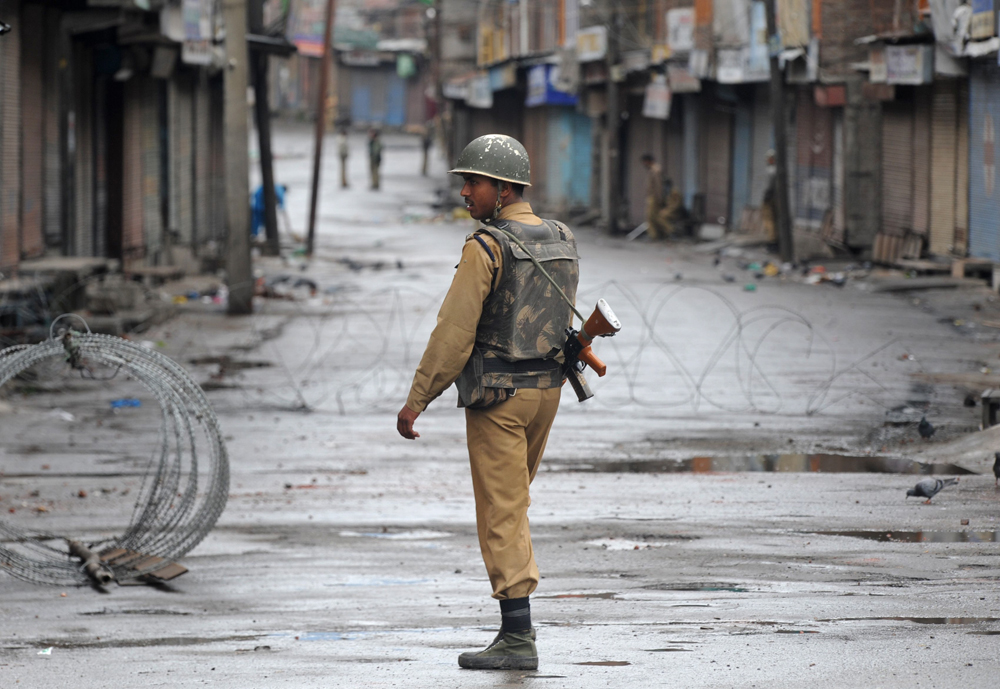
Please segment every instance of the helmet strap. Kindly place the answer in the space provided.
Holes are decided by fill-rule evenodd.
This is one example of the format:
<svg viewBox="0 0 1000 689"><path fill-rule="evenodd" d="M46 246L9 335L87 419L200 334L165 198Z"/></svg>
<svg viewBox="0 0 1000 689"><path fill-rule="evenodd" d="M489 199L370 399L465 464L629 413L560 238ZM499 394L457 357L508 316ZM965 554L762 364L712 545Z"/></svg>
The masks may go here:
<svg viewBox="0 0 1000 689"><path fill-rule="evenodd" d="M502 206L501 199L501 186L502 182L498 180L497 187L498 191L494 210L492 215L492 219L495 220L497 219L501 211Z"/></svg>

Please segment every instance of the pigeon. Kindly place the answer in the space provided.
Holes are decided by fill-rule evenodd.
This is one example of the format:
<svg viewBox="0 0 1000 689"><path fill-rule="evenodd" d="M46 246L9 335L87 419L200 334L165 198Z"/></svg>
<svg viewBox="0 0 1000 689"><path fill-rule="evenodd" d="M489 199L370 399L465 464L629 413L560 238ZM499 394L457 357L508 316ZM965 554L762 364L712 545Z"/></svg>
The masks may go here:
<svg viewBox="0 0 1000 689"><path fill-rule="evenodd" d="M918 431L920 436L925 439L928 439L935 434L936 428L928 421L924 415L918 425Z"/></svg>
<svg viewBox="0 0 1000 689"><path fill-rule="evenodd" d="M995 454L995 461L993 465L993 472L995 476L995 486L997 486L1000 481L1000 451Z"/></svg>
<svg viewBox="0 0 1000 689"><path fill-rule="evenodd" d="M950 479L925 479L919 482L912 488L907 491L907 497L915 496L916 497L926 497L927 499L924 504L930 504L933 497L946 487L958 483L958 478Z"/></svg>

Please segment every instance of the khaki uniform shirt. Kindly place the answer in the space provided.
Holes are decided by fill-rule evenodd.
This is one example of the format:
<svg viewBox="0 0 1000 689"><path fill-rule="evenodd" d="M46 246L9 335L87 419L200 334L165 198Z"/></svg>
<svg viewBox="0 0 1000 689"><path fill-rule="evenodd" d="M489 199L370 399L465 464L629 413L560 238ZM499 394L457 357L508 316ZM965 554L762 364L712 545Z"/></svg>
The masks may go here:
<svg viewBox="0 0 1000 689"><path fill-rule="evenodd" d="M502 254L498 242L488 234L479 235L490 248L496 260L492 261L480 243L473 239L466 242L453 281L439 312L436 325L415 374L406 405L412 411L421 412L457 379L472 352L483 305L493 285L495 267L498 281L502 274ZM529 204L523 201L504 206L497 219L513 221L528 225L539 225L543 221L533 213Z"/></svg>
<svg viewBox="0 0 1000 689"><path fill-rule="evenodd" d="M653 199L659 207L663 202L663 191L662 168L660 164L653 162L648 171L648 177L647 198Z"/></svg>

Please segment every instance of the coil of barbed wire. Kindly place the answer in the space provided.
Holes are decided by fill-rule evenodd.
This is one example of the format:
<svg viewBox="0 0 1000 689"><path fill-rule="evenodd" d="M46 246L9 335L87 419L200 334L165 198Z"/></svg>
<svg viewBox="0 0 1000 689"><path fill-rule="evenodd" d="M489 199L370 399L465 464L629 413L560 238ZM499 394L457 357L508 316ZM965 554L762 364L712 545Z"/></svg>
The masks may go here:
<svg viewBox="0 0 1000 689"><path fill-rule="evenodd" d="M225 507L229 485L228 456L218 420L201 388L180 365L158 352L119 337L68 330L37 345L22 345L0 350L0 386L39 363L62 360L85 377L103 366L115 375L123 373L139 382L160 405L159 444L146 468L129 522L120 534L83 544L95 553L119 549L149 557L134 557L119 565L112 563L106 566L118 582L135 579L164 566L163 560L174 560L188 553L210 532ZM68 536L22 528L0 520L0 567L16 577L40 583L83 585L90 581L79 561L69 556Z"/></svg>

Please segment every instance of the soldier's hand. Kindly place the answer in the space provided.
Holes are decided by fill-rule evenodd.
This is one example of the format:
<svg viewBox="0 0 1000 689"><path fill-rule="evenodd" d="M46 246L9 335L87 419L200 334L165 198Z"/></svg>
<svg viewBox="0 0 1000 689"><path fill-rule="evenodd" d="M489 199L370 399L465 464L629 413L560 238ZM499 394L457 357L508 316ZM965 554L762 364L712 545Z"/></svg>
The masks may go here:
<svg viewBox="0 0 1000 689"><path fill-rule="evenodd" d="M398 414L397 419L397 430L401 436L407 439L416 439L421 435L413 430L413 426L420 412L414 412L404 405Z"/></svg>

